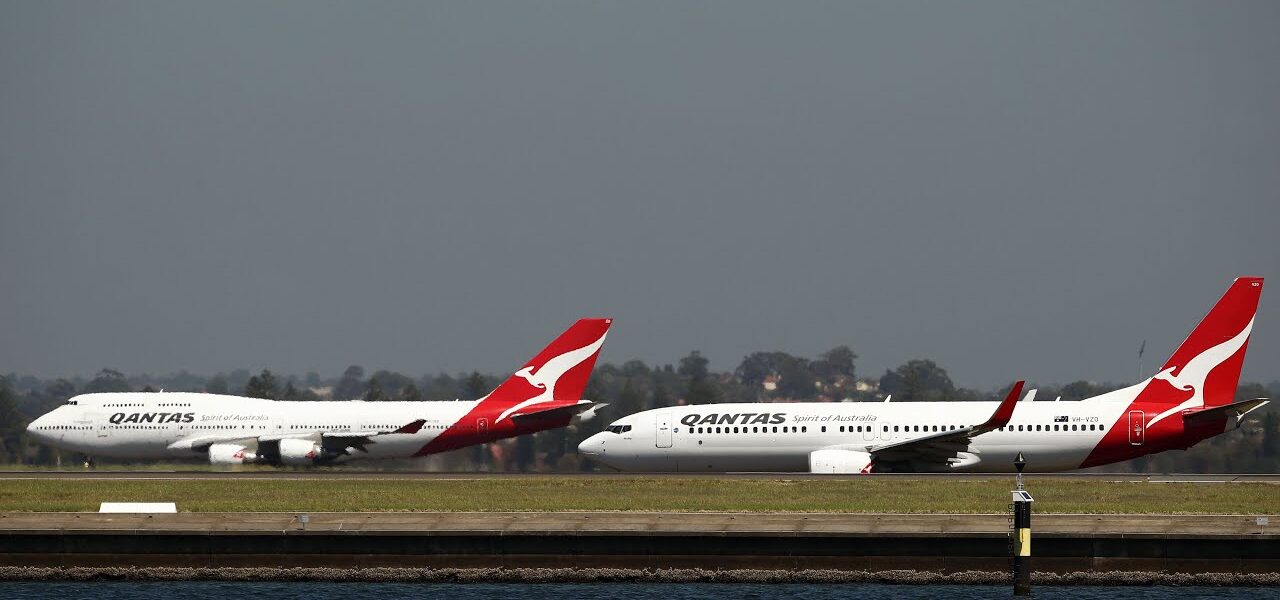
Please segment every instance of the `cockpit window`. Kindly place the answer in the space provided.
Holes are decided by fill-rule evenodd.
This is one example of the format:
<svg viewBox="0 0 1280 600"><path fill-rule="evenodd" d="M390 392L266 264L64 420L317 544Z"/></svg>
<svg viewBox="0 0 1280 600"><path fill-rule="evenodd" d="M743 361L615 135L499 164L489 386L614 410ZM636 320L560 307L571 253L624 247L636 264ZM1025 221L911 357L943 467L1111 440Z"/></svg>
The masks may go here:
<svg viewBox="0 0 1280 600"><path fill-rule="evenodd" d="M611 425L606 428L606 431L617 434L628 432L633 428L629 425Z"/></svg>
<svg viewBox="0 0 1280 600"><path fill-rule="evenodd" d="M68 400L66 403L66 405L78 405L78 402L75 400Z"/></svg>

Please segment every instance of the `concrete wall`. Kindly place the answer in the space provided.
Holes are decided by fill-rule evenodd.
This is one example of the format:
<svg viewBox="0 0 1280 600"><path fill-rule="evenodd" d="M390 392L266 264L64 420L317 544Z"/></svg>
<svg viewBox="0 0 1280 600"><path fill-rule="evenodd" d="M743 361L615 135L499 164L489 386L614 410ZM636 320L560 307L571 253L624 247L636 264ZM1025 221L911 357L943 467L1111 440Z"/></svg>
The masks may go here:
<svg viewBox="0 0 1280 600"><path fill-rule="evenodd" d="M116 515L52 513L0 513L0 566L350 567L355 566L466 568L590 567L637 568L912 570L941 572L1002 571L1008 569L1008 521L1005 515L901 515L689 513L337 513L305 515L277 513L182 513L174 515ZM1034 569L1044 572L1127 571L1206 573L1280 573L1280 536L1251 516L1168 516L1037 515L1033 522Z"/></svg>

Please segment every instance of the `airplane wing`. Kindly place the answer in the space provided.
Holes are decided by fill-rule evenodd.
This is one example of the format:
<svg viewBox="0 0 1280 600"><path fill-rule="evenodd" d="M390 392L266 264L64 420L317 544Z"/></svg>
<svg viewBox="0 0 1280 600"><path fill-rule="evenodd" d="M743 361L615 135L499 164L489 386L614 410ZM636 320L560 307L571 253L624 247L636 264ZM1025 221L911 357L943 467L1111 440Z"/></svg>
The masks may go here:
<svg viewBox="0 0 1280 600"><path fill-rule="evenodd" d="M998 406L990 418L981 424L933 434L899 442L872 447L868 450L876 462L885 463L900 463L904 462L944 464L959 458L961 453L967 451L972 438L1008 425L1025 382L1017 381L1006 397ZM1036 390L1029 390L1027 400L1033 399Z"/></svg>
<svg viewBox="0 0 1280 600"><path fill-rule="evenodd" d="M183 438L170 443L166 448L170 450L193 450L202 451L206 449L211 445L219 443L251 443L258 438L252 435L242 435L222 434L220 435L202 435Z"/></svg>
<svg viewBox="0 0 1280 600"><path fill-rule="evenodd" d="M328 452L345 455L350 454L350 448L363 452L367 452L366 446L375 442L374 438L378 436L396 434L413 434L418 432L427 421L424 419L419 419L394 430L347 432L322 432L321 437L321 445Z"/></svg>
<svg viewBox="0 0 1280 600"><path fill-rule="evenodd" d="M1239 427L1245 415L1267 404L1271 400L1264 398L1243 401L1226 405L1188 410L1183 413L1184 426L1189 427L1201 424L1225 419L1229 417L1235 417L1235 427Z"/></svg>
<svg viewBox="0 0 1280 600"><path fill-rule="evenodd" d="M327 432L317 431L305 432L273 433L258 435L248 435L231 433L193 436L177 440L167 447L172 450L203 450L215 443L276 443L285 439L308 439L319 442L327 449L346 454L346 448L355 448L361 451L366 451L364 446L374 442L373 438L383 435L417 433L425 423L425 419L419 419L394 430L376 430L349 432Z"/></svg>

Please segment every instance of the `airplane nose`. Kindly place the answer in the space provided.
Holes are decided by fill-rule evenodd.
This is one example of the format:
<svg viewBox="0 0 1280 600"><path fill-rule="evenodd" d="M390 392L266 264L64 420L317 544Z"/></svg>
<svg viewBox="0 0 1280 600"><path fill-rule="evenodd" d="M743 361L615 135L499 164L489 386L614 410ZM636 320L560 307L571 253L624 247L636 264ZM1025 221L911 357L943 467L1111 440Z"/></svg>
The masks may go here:
<svg viewBox="0 0 1280 600"><path fill-rule="evenodd" d="M40 419L39 418L27 425L26 432L32 439L39 441L43 441L45 437L39 428Z"/></svg>
<svg viewBox="0 0 1280 600"><path fill-rule="evenodd" d="M604 453L604 444L603 433L597 433L580 443L578 447L578 453L590 456L597 456Z"/></svg>

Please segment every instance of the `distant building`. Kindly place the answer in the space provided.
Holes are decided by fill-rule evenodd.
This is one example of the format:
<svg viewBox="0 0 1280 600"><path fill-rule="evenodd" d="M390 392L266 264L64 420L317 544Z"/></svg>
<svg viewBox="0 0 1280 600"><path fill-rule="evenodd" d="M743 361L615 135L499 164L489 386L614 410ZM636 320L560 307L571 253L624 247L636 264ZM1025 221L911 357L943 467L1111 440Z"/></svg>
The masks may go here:
<svg viewBox="0 0 1280 600"><path fill-rule="evenodd" d="M762 386L765 391L772 392L777 390L780 377L773 375L769 375L763 380Z"/></svg>

